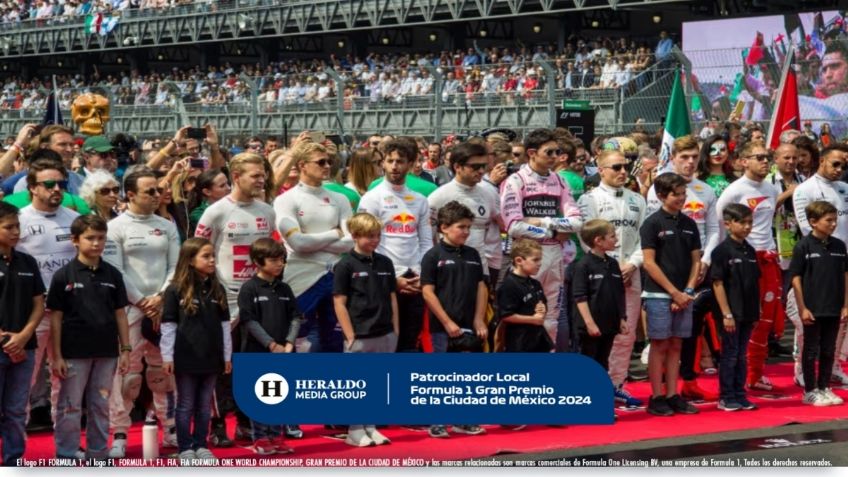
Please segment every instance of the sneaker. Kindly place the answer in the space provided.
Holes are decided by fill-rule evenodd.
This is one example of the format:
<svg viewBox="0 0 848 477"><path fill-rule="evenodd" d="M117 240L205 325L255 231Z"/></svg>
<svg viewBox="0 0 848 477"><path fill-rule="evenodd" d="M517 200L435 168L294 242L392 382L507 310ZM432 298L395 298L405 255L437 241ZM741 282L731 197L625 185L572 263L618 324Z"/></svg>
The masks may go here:
<svg viewBox="0 0 848 477"><path fill-rule="evenodd" d="M842 398L835 394L831 388L827 388L822 392L830 403L832 405L841 405L845 402Z"/></svg>
<svg viewBox="0 0 848 477"><path fill-rule="evenodd" d="M735 401L731 401L719 400L717 408L720 410L732 412L733 411L738 411L743 409L743 406L739 403Z"/></svg>
<svg viewBox="0 0 848 477"><path fill-rule="evenodd" d="M377 445L384 445L391 444L391 440L378 431L375 427L368 426L365 430L369 438Z"/></svg>
<svg viewBox="0 0 848 477"><path fill-rule="evenodd" d="M714 367L708 367L704 369L703 372L706 375L714 375L718 374L718 369Z"/></svg>
<svg viewBox="0 0 848 477"><path fill-rule="evenodd" d="M429 436L435 438L446 438L451 437L447 430L446 426L440 425L435 425L429 427L428 434Z"/></svg>
<svg viewBox="0 0 848 477"><path fill-rule="evenodd" d="M223 426L213 426L212 431L209 438L209 442L215 447L222 448L228 448L234 445L233 441L228 437L226 431L226 427L222 425Z"/></svg>
<svg viewBox="0 0 848 477"><path fill-rule="evenodd" d="M192 466L197 458L197 456L193 450L189 449L179 453L178 457L180 462L180 466Z"/></svg>
<svg viewBox="0 0 848 477"><path fill-rule="evenodd" d="M127 435L124 433L116 433L114 436L112 446L108 453L108 457L114 459L119 459L124 458L126 454L127 442Z"/></svg>
<svg viewBox="0 0 848 477"><path fill-rule="evenodd" d="M640 407L643 405L643 401L634 397L627 391L621 386L614 388L614 401L620 403L626 407Z"/></svg>
<svg viewBox="0 0 848 477"><path fill-rule="evenodd" d="M672 408L669 405L666 398L663 396L652 397L649 400L647 408L648 413L657 416L665 416L663 417L673 416L674 412Z"/></svg>
<svg viewBox="0 0 848 477"><path fill-rule="evenodd" d="M347 444L356 447L365 447L374 446L375 442L370 438L363 428L359 428L352 431L349 430L345 442Z"/></svg>
<svg viewBox="0 0 848 477"><path fill-rule="evenodd" d="M202 465L208 466L212 466L217 465L218 458L207 448L199 448L195 450L196 458L202 462Z"/></svg>
<svg viewBox="0 0 848 477"><path fill-rule="evenodd" d="M285 425L284 428L285 436L289 438L295 439L299 439L303 438L303 432L298 425Z"/></svg>
<svg viewBox="0 0 848 477"><path fill-rule="evenodd" d="M512 431L519 431L524 429L528 426L526 425L502 425L499 427Z"/></svg>
<svg viewBox="0 0 848 477"><path fill-rule="evenodd" d="M481 427L477 425L460 425L458 426L453 426L452 429L453 432L458 434L473 435L478 435L483 434L487 431Z"/></svg>
<svg viewBox="0 0 848 477"><path fill-rule="evenodd" d="M833 371L830 379L830 383L839 385L840 386L844 386L848 385L848 376L840 369Z"/></svg>
<svg viewBox="0 0 848 477"><path fill-rule="evenodd" d="M805 387L803 374L796 374L794 378L794 383L798 386L802 388L804 388Z"/></svg>
<svg viewBox="0 0 848 477"><path fill-rule="evenodd" d="M252 428L237 424L234 435L234 441L253 441L252 432Z"/></svg>
<svg viewBox="0 0 848 477"><path fill-rule="evenodd" d="M286 443L282 436L275 436L270 439L272 444L276 447L276 453L281 454L285 454L294 453L294 449Z"/></svg>
<svg viewBox="0 0 848 477"><path fill-rule="evenodd" d="M744 397L737 400L744 410L754 410L758 409L758 406L749 400L745 397Z"/></svg>
<svg viewBox="0 0 848 477"><path fill-rule="evenodd" d="M667 399L668 404L675 413L684 414L695 414L699 413L699 410L689 402L680 397L680 395L675 395Z"/></svg>
<svg viewBox="0 0 848 477"><path fill-rule="evenodd" d="M261 455L270 455L276 453L277 448L270 439L266 438L260 438L255 441L251 447L251 450L255 453Z"/></svg>
<svg viewBox="0 0 848 477"><path fill-rule="evenodd" d="M766 376L761 376L757 382L751 383L748 384L748 388L752 390L765 391L770 391L774 390L774 386Z"/></svg>
<svg viewBox="0 0 848 477"><path fill-rule="evenodd" d="M681 389L680 395L684 398L691 400L708 401L714 401L718 399L718 395L715 393L707 391L701 388L696 380L683 381L683 385Z"/></svg>
<svg viewBox="0 0 848 477"><path fill-rule="evenodd" d="M650 344L648 344L642 351L640 358L641 363L645 365L649 364L648 363L648 359L650 351Z"/></svg>
<svg viewBox="0 0 848 477"><path fill-rule="evenodd" d="M166 429L163 431L162 444L161 442L162 447L171 448L178 447L178 443L177 438L176 431L175 427L170 429Z"/></svg>
<svg viewBox="0 0 848 477"><path fill-rule="evenodd" d="M806 392L803 396L802 401L803 405L804 404L812 405L816 407L822 407L830 405L830 400L820 390L815 390Z"/></svg>

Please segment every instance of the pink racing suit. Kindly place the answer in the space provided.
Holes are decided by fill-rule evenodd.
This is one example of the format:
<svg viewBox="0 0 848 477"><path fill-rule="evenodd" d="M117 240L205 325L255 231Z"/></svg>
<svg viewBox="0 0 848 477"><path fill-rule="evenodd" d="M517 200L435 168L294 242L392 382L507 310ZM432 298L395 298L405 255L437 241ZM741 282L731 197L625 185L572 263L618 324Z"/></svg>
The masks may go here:
<svg viewBox="0 0 848 477"><path fill-rule="evenodd" d="M578 232L582 225L581 213L571 194L569 187L559 175L553 172L546 176L538 175L527 165L523 165L518 172L508 177L504 182L501 197L501 215L509 236L514 239L527 238L538 241L542 246L543 252L541 269L535 278L541 282L547 301L547 311L545 319L545 327L552 339L556 343L557 321L560 314L560 291L562 287L564 269L562 244L554 238L558 232L571 233ZM538 218L543 220L541 226L530 225L523 220L527 218Z"/></svg>

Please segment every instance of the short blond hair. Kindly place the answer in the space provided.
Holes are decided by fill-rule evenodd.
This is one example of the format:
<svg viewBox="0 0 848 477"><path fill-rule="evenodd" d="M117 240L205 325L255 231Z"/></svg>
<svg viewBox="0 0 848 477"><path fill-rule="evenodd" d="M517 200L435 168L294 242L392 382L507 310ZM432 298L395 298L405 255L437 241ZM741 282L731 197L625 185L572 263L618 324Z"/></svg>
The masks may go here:
<svg viewBox="0 0 848 477"><path fill-rule="evenodd" d="M697 139L692 135L687 135L678 138L674 140L672 148L672 154L675 155L685 150L700 149Z"/></svg>
<svg viewBox="0 0 848 477"><path fill-rule="evenodd" d="M292 150L291 153L295 163L305 162L309 160L312 154L319 152L329 155L327 148L321 144L316 143L309 141L299 142Z"/></svg>
<svg viewBox="0 0 848 477"><path fill-rule="evenodd" d="M616 149L612 150L602 150L599 154L596 160L597 165L604 168L604 164L613 156L618 156L625 157L624 153Z"/></svg>
<svg viewBox="0 0 848 477"><path fill-rule="evenodd" d="M365 212L361 212L354 215L347 221L348 229L352 236L357 237L367 236L375 233L379 233L382 228L382 224L378 218L369 213Z"/></svg>
<svg viewBox="0 0 848 477"><path fill-rule="evenodd" d="M514 265L514 263L517 258L522 258L527 259L532 253L542 253L542 248L538 241L527 239L520 239L513 242L510 253L510 257Z"/></svg>
<svg viewBox="0 0 848 477"><path fill-rule="evenodd" d="M234 174L241 174L244 172L246 164L253 164L265 167L265 159L261 156L257 154L248 152L244 152L238 154L232 158L229 164L230 171Z"/></svg>

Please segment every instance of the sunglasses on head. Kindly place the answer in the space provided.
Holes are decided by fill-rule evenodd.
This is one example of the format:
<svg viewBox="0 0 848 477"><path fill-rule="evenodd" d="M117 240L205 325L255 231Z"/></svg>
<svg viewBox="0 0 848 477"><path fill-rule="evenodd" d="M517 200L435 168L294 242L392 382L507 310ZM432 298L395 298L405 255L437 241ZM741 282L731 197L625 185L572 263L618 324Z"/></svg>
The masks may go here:
<svg viewBox="0 0 848 477"><path fill-rule="evenodd" d="M474 164L465 164L466 167L479 171L479 170L483 170L487 167L487 163L478 163Z"/></svg>
<svg viewBox="0 0 848 477"><path fill-rule="evenodd" d="M46 180L36 183L42 186L47 190L53 189L57 186L62 190L66 190L68 186L68 180Z"/></svg>
<svg viewBox="0 0 848 477"><path fill-rule="evenodd" d="M109 195L110 193L118 195L120 192L120 187L116 186L114 187L104 187L98 190L101 195Z"/></svg>
<svg viewBox="0 0 848 477"><path fill-rule="evenodd" d="M324 158L316 161L309 161L319 166L320 167L327 167L332 165L332 161L329 159Z"/></svg>

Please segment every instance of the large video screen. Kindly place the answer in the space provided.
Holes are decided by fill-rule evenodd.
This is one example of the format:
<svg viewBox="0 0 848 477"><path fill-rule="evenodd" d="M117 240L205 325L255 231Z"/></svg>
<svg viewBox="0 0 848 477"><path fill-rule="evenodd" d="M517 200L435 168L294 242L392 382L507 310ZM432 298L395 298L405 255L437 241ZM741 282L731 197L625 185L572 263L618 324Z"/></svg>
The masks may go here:
<svg viewBox="0 0 848 477"><path fill-rule="evenodd" d="M835 11L816 12L683 23L683 51L692 63L692 89L699 100L693 112L695 120L716 116L723 120L732 119L744 122L750 120L766 122L770 119L777 97L781 70L791 44L795 49L795 68L798 75L798 92L802 122L811 121L813 130L818 133L823 126L831 129L831 134L838 139L848 135L846 120L848 113L848 26L845 12Z"/></svg>

